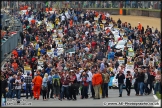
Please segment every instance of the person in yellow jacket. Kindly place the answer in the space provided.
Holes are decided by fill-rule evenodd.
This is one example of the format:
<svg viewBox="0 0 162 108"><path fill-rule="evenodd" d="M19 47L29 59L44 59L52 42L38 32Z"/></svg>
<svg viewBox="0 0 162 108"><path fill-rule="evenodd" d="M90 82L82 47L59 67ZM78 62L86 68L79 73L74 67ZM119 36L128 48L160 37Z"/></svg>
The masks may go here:
<svg viewBox="0 0 162 108"><path fill-rule="evenodd" d="M60 22L58 16L55 20L55 26L57 29L59 22Z"/></svg>
<svg viewBox="0 0 162 108"><path fill-rule="evenodd" d="M40 55L40 50L42 49L38 48L37 56L39 57Z"/></svg>

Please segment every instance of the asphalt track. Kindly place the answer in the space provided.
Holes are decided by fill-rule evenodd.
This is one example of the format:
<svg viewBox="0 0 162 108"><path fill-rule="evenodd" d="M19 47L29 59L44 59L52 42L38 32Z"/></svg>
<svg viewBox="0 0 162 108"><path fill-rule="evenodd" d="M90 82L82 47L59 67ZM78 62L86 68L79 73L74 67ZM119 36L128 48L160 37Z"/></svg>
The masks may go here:
<svg viewBox="0 0 162 108"><path fill-rule="evenodd" d="M135 96L135 92L133 88L131 91L131 95L129 96L127 96L127 93L125 89L123 89L123 97L118 97L119 95L118 89L109 89L109 97L107 98L102 99L104 98L102 98L98 100L95 100L91 98L85 99L80 99L80 97L78 94L77 99L76 101L70 100L71 101L67 100L63 100L61 101L57 99L51 99L44 101L43 100L41 95L39 100L27 99L25 103L32 103L32 106L45 107L49 106L48 107L52 106L55 107L64 107L62 106L67 107L65 106L70 107L68 106L73 107L78 106L83 107L87 107L94 106L92 107L97 107L101 106L100 107L104 106L105 103L106 103L105 107L106 105L107 107L107 102L113 102L117 103L122 102L147 102L145 103L154 102L159 102L159 100L155 99L152 94L148 95L140 96ZM23 99L25 99L25 97L20 98ZM121 107L125 105L120 105ZM109 104L108 106L110 106ZM114 106L116 106L115 104Z"/></svg>

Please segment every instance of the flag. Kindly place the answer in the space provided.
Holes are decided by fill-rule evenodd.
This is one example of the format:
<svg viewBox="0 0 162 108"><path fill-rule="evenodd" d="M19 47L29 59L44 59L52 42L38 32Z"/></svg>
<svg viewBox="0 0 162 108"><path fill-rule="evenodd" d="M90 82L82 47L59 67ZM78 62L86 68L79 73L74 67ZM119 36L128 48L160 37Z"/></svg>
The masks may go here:
<svg viewBox="0 0 162 108"><path fill-rule="evenodd" d="M46 2L46 6L48 6L48 4L50 3Z"/></svg>

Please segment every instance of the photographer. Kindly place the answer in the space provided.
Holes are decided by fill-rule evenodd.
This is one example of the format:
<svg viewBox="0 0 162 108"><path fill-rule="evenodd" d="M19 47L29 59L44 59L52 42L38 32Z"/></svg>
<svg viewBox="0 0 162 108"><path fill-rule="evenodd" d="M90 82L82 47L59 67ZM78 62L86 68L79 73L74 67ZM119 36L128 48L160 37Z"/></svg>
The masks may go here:
<svg viewBox="0 0 162 108"><path fill-rule="evenodd" d="M23 82L20 77L20 74L18 74L14 84L15 84L16 97L18 100L17 99L18 104L20 101L19 100L21 97L21 91Z"/></svg>
<svg viewBox="0 0 162 108"><path fill-rule="evenodd" d="M119 72L116 77L116 79L118 79L119 93L119 97L122 97L122 91L124 82L125 76L122 70L119 70Z"/></svg>
<svg viewBox="0 0 162 108"><path fill-rule="evenodd" d="M131 87L132 83L132 76L130 72L131 71L127 71L127 73L125 77L126 77L126 87L127 95L130 96Z"/></svg>

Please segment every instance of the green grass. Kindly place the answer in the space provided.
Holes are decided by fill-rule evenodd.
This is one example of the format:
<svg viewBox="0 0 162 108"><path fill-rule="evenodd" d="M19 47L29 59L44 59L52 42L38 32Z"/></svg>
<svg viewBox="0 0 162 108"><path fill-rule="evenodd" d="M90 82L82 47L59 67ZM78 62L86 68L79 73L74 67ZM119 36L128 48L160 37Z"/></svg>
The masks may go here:
<svg viewBox="0 0 162 108"><path fill-rule="evenodd" d="M161 99L161 94L158 93L160 92L156 93L157 98L160 99Z"/></svg>
<svg viewBox="0 0 162 108"><path fill-rule="evenodd" d="M160 12L162 10L158 9L146 9L134 8L122 8L128 10L128 9L131 10L138 10L151 11ZM121 9L119 8L84 8L82 9L94 10L92 9L101 10L101 9L104 10L111 9L109 10L117 9Z"/></svg>

